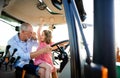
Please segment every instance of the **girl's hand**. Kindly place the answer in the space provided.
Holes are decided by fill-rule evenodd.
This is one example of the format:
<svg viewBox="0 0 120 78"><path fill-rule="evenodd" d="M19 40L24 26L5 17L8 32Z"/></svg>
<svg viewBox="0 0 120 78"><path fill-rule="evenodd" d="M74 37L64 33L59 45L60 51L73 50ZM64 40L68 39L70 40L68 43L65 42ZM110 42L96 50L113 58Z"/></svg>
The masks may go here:
<svg viewBox="0 0 120 78"><path fill-rule="evenodd" d="M45 48L47 52L51 52L52 51L52 47L50 46L46 46Z"/></svg>
<svg viewBox="0 0 120 78"><path fill-rule="evenodd" d="M45 47L41 49L43 53L47 53L52 51L52 47L48 46Z"/></svg>

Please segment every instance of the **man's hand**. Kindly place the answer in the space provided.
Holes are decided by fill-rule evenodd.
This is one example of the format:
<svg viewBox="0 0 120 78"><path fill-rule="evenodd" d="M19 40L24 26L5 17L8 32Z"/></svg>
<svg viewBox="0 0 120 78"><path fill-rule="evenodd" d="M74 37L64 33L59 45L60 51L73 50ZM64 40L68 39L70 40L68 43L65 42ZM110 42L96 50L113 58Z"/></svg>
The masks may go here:
<svg viewBox="0 0 120 78"><path fill-rule="evenodd" d="M31 39L36 40L37 40L36 33L34 32L33 31Z"/></svg>

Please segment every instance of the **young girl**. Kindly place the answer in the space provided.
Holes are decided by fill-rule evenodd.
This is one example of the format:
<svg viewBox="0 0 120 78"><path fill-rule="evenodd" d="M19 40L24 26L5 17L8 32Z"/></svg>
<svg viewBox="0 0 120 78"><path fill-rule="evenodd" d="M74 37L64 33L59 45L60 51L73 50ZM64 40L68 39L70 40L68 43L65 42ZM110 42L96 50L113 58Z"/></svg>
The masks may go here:
<svg viewBox="0 0 120 78"><path fill-rule="evenodd" d="M44 75L46 76L44 77L42 78L52 78L51 73L54 73L54 77L57 78L58 78L57 75L55 68L53 65L52 58L52 53L50 52L46 52L48 53L44 53L35 58L34 63L35 65L39 65L39 66L44 68L45 70ZM41 50L40 49L45 47L46 46L51 46L53 43L51 39L52 39L52 35L51 31L47 30L43 30L42 34L40 34L41 27L39 27L37 32L38 36L39 45L37 49L37 50Z"/></svg>

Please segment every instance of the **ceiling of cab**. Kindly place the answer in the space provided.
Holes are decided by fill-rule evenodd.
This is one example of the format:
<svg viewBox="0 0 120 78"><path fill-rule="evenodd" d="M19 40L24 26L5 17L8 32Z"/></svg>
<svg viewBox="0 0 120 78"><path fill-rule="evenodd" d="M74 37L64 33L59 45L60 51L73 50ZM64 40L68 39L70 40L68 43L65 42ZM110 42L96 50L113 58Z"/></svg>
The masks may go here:
<svg viewBox="0 0 120 78"><path fill-rule="evenodd" d="M52 0L43 0L45 4L46 4L49 9L52 9L50 10L57 13L61 13L59 14L52 14L45 9L46 10L41 10L37 8L37 4L39 3L39 0L10 0L9 4L3 9L3 11L16 18L22 21L27 22L33 25L41 24L41 21L45 21L46 24L61 24L65 23L65 21L64 8L61 9L63 10L58 10L58 9L54 7L51 1ZM62 6L63 8L63 5Z"/></svg>

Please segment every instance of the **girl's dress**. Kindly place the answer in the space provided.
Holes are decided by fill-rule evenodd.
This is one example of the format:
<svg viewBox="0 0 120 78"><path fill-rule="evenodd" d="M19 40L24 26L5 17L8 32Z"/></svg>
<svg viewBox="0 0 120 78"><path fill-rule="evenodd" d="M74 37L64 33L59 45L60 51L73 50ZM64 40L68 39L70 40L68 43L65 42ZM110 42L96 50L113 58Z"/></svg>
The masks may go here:
<svg viewBox="0 0 120 78"><path fill-rule="evenodd" d="M48 63L49 64L54 68L52 58L52 53L51 52L47 52L47 53L40 54L39 56L35 58L34 63L36 65L38 65L44 62ZM37 50L41 50L39 49L46 47L48 45L52 45L54 43L48 44L47 44L44 42L40 42L39 46L38 46Z"/></svg>

